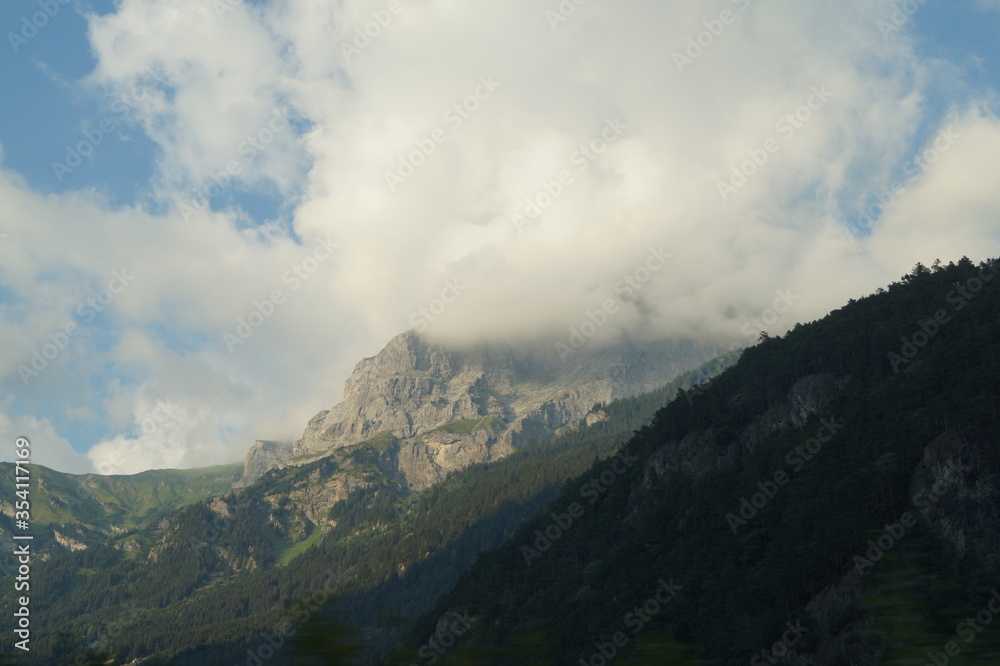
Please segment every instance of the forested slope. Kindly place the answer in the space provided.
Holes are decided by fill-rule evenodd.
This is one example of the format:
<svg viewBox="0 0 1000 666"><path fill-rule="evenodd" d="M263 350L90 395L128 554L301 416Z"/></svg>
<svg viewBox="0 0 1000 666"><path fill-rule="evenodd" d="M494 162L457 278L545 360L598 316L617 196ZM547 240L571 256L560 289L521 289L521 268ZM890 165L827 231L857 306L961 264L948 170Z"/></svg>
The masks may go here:
<svg viewBox="0 0 1000 666"><path fill-rule="evenodd" d="M601 663L613 655L617 663L808 664L926 663L935 655L962 663L1000 663L1000 621L983 623L1000 582L1000 264L996 260L977 266L965 259L955 265L920 267L887 288L745 351L739 363L708 384L671 402L621 450L624 463L609 459L594 464L502 547L482 557L425 618L405 649L440 644L439 618L460 612L472 625L442 656L442 663Z"/></svg>

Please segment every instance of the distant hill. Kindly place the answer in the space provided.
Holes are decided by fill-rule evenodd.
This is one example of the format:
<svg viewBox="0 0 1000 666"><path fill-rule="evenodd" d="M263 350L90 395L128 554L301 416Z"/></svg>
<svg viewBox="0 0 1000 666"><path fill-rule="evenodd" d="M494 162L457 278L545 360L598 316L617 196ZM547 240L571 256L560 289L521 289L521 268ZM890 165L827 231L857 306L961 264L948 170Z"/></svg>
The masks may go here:
<svg viewBox="0 0 1000 666"><path fill-rule="evenodd" d="M241 465L232 465L186 470L157 470L128 475L65 474L39 465L31 465L32 478L31 509L35 553L51 555L69 550L81 550L93 544L109 544L126 551L133 548L138 533L151 528L171 511L227 492L241 475ZM14 467L13 463L0 463L0 547L6 547L13 543L11 539L15 492Z"/></svg>

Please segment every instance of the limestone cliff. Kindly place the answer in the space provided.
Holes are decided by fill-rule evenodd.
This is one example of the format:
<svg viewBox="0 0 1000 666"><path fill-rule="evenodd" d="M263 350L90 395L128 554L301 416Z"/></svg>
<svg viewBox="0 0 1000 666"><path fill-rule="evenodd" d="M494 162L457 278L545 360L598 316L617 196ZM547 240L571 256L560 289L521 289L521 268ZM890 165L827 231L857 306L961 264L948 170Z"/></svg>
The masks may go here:
<svg viewBox="0 0 1000 666"><path fill-rule="evenodd" d="M345 384L344 401L310 419L300 440L293 443L257 442L247 455L241 487L249 484L270 469L304 464L340 449L371 440L390 438L398 445L398 466L411 488L420 489L439 481L449 472L476 463L498 459L527 444L547 438L586 419L601 419L601 413L591 413L596 404L654 389L711 358L719 351L692 343L621 344L579 351L562 360L547 346L528 350L502 345L485 345L464 349L453 349L434 344L411 331L393 338L378 355L360 361Z"/></svg>

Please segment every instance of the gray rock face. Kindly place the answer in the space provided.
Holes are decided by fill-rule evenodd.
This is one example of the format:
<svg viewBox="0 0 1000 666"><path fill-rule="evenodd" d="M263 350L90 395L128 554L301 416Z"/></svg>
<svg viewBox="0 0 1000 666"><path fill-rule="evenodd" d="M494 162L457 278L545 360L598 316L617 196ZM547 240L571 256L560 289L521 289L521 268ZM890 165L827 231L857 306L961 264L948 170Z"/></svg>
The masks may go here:
<svg viewBox="0 0 1000 666"><path fill-rule="evenodd" d="M455 435L442 431L435 432L425 436L406 441L400 447L398 462L398 467L405 477L410 487L414 489L422 489L430 486L445 478L450 471L462 469L478 462L493 462L513 452L514 448L508 440L498 439L494 433L482 430L466 435Z"/></svg>
<svg viewBox="0 0 1000 666"><path fill-rule="evenodd" d="M1000 496L1000 467L995 457L987 454L994 448L988 437L974 431L957 430L943 433L926 445L921 462L910 477L910 495L912 509L926 528L940 540L955 561L994 574L1000 571L1000 512L997 508L997 500ZM856 571L850 571L837 583L824 589L805 606L817 630L812 641L815 652L800 653L794 647L786 661L796 666L824 666L841 663L871 666L879 663L884 647L875 639L877 628L875 617L862 601L862 579ZM876 462L876 467L886 469L898 464L894 456L888 456Z"/></svg>
<svg viewBox="0 0 1000 666"><path fill-rule="evenodd" d="M344 401L310 420L301 439L293 444L257 442L247 455L242 485L248 485L268 470L318 459L336 450L390 434L399 441L399 468L412 488L419 489L438 481L449 472L477 462L496 460L525 445L552 436L585 420L602 417L591 413L596 404L658 388L682 372L695 368L720 351L690 343L623 344L595 349L584 347L561 361L551 342L533 349L515 349L505 345L484 345L456 350L431 343L412 331L393 338L377 356L360 361L345 384Z"/></svg>
<svg viewBox="0 0 1000 666"><path fill-rule="evenodd" d="M800 428L806 424L811 416L818 413L846 384L847 379L830 374L817 374L805 377L794 384L790 389L785 400L764 412L728 440L719 441L718 433L711 427L689 432L682 440L668 442L654 452L647 462L643 478L644 485L648 486L669 471L681 471L699 479L714 470L730 468L755 449L757 445L772 433L782 430Z"/></svg>
<svg viewBox="0 0 1000 666"><path fill-rule="evenodd" d="M790 390L785 403L771 408L758 418L739 435L739 443L746 451L753 451L758 443L774 432L785 429L802 427L808 420L810 416L816 413L843 389L847 379L827 373L807 376L794 384Z"/></svg>
<svg viewBox="0 0 1000 666"><path fill-rule="evenodd" d="M243 478L234 485L240 487L244 486L261 475L268 470L273 468L289 458L293 450L291 444L279 442L258 440L248 452L245 461Z"/></svg>
<svg viewBox="0 0 1000 666"><path fill-rule="evenodd" d="M985 454L994 446L987 438L972 432L960 432L949 431L935 438L925 449L922 461L911 478L910 494L912 501L925 525L946 544L955 560L964 562L970 560L990 573L1000 573L1000 511L997 507L1000 496L1000 468Z"/></svg>

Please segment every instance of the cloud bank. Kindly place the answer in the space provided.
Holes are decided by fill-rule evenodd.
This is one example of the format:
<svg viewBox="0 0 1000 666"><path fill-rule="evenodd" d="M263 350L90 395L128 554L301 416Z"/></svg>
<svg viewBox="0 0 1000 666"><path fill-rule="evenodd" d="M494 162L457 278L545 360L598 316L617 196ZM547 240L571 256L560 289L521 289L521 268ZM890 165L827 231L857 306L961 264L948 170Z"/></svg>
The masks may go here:
<svg viewBox="0 0 1000 666"><path fill-rule="evenodd" d="M393 335L414 325L443 340L550 340L554 346L610 299L618 306L598 337L690 337L752 345L760 319L784 293L788 307L767 330L777 334L896 279L917 262L998 255L1000 199L995 192L1000 136L993 91L965 88L955 64L920 57L906 25L888 35L878 26L890 13L872 3L718 2L455 3L450 0L371 2L123 0L113 14L90 17L90 41L99 65L81 84L120 97L155 70L161 79L133 107L131 118L159 148L147 195L127 208L113 208L93 190L50 196L31 191L14 172L0 170L2 286L10 294L1 307L3 392L19 397L4 409L26 413L65 404L73 423L106 420L119 432L88 451L92 466L122 472L217 463L239 458L254 439L297 438L309 417L339 400L343 380L360 357L373 354ZM226 191L275 193L287 200L287 220L257 220L222 197ZM70 322L80 328L51 360L42 349ZM48 365L26 382L17 367L30 363L37 350ZM119 293L110 293L114 270L134 276ZM651 271L650 256L669 257Z"/></svg>

